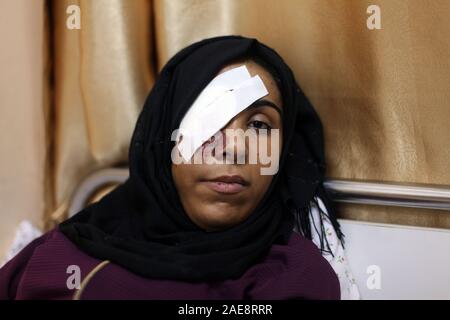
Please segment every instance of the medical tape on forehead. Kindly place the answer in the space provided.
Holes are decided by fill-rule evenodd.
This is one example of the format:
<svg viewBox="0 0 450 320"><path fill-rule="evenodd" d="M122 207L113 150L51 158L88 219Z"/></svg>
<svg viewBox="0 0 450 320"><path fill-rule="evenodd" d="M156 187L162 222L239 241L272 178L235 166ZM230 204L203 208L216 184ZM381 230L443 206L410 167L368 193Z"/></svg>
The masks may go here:
<svg viewBox="0 0 450 320"><path fill-rule="evenodd" d="M185 160L188 161L200 146L226 125L230 120L257 100L269 93L258 75L252 77L245 66L241 66L222 73L216 77L204 88L181 121L177 137L179 151ZM181 142L178 140L182 137Z"/></svg>

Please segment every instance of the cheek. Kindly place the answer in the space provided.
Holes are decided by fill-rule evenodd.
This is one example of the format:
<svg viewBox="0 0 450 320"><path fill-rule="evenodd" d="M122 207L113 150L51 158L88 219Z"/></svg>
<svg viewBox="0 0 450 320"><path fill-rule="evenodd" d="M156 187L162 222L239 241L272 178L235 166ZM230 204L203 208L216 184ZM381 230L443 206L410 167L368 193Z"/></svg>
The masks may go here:
<svg viewBox="0 0 450 320"><path fill-rule="evenodd" d="M283 146L283 141L282 130L277 128L278 132L277 130L278 133L273 133L264 137L258 139L266 139L264 140L258 140L258 144L259 143L261 143L259 141L265 141L266 149L267 147L268 152L271 152L273 148L274 150L272 151L277 152L278 150L279 154L281 154L282 144Z"/></svg>
<svg viewBox="0 0 450 320"><path fill-rule="evenodd" d="M262 175L261 172L261 167L265 167L264 166L258 165L251 166L252 195L254 202L258 202L264 195L273 179L273 175Z"/></svg>
<svg viewBox="0 0 450 320"><path fill-rule="evenodd" d="M209 201L208 193L205 193L200 184L199 186L199 178L203 176L207 170L203 164L182 164L176 165L172 164L172 173L173 181L183 206L186 211L193 210L193 208L200 208L204 203Z"/></svg>
<svg viewBox="0 0 450 320"><path fill-rule="evenodd" d="M175 165L173 163L172 168L172 173L173 181L178 192L180 196L183 196L187 194L187 190L192 186L194 179L195 174L190 166L185 164Z"/></svg>

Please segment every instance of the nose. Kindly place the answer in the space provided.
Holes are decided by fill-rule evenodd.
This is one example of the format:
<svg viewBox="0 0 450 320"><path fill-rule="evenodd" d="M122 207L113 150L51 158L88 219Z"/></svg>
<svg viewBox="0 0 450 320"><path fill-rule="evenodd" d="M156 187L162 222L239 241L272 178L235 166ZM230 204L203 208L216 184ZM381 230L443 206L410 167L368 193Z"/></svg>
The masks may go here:
<svg viewBox="0 0 450 320"><path fill-rule="evenodd" d="M245 138L244 129L242 125L238 119L232 119L225 127L220 130L221 135L223 143L222 157L223 161L227 164L245 164L247 159L248 148L246 139Z"/></svg>

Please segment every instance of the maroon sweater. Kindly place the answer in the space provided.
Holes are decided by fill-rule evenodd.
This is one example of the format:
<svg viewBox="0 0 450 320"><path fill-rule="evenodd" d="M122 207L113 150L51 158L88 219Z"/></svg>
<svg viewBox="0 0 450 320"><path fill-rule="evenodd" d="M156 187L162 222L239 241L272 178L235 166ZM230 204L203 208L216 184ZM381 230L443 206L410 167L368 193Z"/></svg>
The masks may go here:
<svg viewBox="0 0 450 320"><path fill-rule="evenodd" d="M313 243L294 232L287 245L273 245L270 251L262 261L249 268L240 278L221 281L213 281L192 283L188 282L144 278L131 272L116 264L102 261L88 255L79 249L56 228L32 242L0 270L0 299L182 299L340 299L340 287L336 274ZM73 287L78 273L81 284L78 289Z"/></svg>

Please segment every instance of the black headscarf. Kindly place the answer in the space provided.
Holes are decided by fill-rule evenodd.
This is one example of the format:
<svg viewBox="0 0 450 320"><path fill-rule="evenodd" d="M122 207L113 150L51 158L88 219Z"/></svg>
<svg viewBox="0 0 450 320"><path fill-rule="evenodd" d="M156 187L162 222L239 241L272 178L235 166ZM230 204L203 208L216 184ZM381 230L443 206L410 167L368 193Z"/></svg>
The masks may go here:
<svg viewBox="0 0 450 320"><path fill-rule="evenodd" d="M298 86L291 70L274 50L256 40L239 36L224 36L202 40L183 49L170 59L161 71L146 101L135 128L129 150L129 162L130 176L126 182L118 187L98 202L91 205L60 225L60 230L83 251L97 258L109 260L145 277L192 281L222 280L239 277L249 267L263 257L274 243L285 244L293 231L295 220L304 235L311 239L309 216L311 203L317 195L324 201L329 216L339 236L341 235L334 210L322 184L325 170L323 137L321 121L310 103ZM240 224L223 231L211 232L203 231L190 220L184 211L172 179L170 154L174 143L171 139L172 131L177 129L184 115L202 90L217 74L222 67L241 57L252 57L265 64L277 80L283 98L283 146L278 171L262 200L246 220Z"/></svg>

